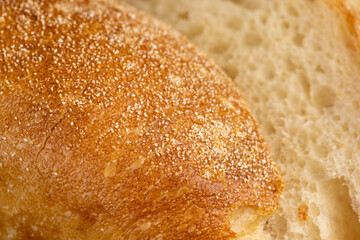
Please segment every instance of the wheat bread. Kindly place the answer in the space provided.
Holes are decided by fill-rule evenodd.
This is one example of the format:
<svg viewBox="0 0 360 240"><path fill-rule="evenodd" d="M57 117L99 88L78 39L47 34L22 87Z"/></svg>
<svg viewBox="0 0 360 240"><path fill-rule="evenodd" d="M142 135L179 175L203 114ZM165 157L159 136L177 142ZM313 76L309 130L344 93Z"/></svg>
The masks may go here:
<svg viewBox="0 0 360 240"><path fill-rule="evenodd" d="M95 0L28 0L16 1L0 0L0 224L0 239L218 239L243 238L254 239L265 238L263 228L266 218L278 208L282 184L279 172L246 104L233 83L215 63L176 32L158 21L119 2Z"/></svg>
<svg viewBox="0 0 360 240"><path fill-rule="evenodd" d="M258 120L283 175L285 184L284 192L279 211L271 218L266 227L274 239L360 239L360 226L359 221L360 205L360 97L359 18L359 1L289 0L290 1L264 0L181 0L177 1L155 0L128 0L135 6L154 15L168 23L185 35L200 48L209 53L234 81L243 94Z"/></svg>

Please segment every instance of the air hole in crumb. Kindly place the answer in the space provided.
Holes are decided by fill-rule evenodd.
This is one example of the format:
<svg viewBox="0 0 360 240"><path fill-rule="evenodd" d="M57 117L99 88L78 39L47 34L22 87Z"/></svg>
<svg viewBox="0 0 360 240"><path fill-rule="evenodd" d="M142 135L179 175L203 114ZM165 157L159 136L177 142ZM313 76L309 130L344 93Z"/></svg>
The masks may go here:
<svg viewBox="0 0 360 240"><path fill-rule="evenodd" d="M178 17L185 20L189 19L189 13L187 12L182 12L178 14Z"/></svg>
<svg viewBox="0 0 360 240"><path fill-rule="evenodd" d="M262 127L263 131L268 135L277 133L276 132L276 130L272 122L266 121L263 124L262 122Z"/></svg>
<svg viewBox="0 0 360 240"><path fill-rule="evenodd" d="M320 109L332 107L335 103L336 99L336 95L335 91L331 87L324 85L318 85L312 89L311 95L314 105Z"/></svg>
<svg viewBox="0 0 360 240"><path fill-rule="evenodd" d="M348 186L348 182L342 179L332 179L328 181L323 181L319 182L319 189L318 194L322 194L318 197L320 197L327 200L323 207L326 209L334 209L327 212L328 225L333 227L329 229L332 239L360 239L360 224L358 220L358 216L354 210L352 206L352 200Z"/></svg>
<svg viewBox="0 0 360 240"><path fill-rule="evenodd" d="M230 44L222 40L217 40L219 41L215 41L210 48L210 51L217 54L221 54L225 52L229 49Z"/></svg>
<svg viewBox="0 0 360 240"><path fill-rule="evenodd" d="M290 25L288 22L283 22L282 24L283 28L288 29L289 29Z"/></svg>
<svg viewBox="0 0 360 240"><path fill-rule="evenodd" d="M299 76L299 80L302 87L308 98L310 95L310 81L306 74L303 72L298 75Z"/></svg>
<svg viewBox="0 0 360 240"><path fill-rule="evenodd" d="M322 47L321 43L319 42L321 42L320 39L314 39L312 46L315 51L321 52L323 48Z"/></svg>
<svg viewBox="0 0 360 240"><path fill-rule="evenodd" d="M256 10L260 8L261 6L259 2L252 0L230 0L237 5L239 5L239 6L244 8L248 10Z"/></svg>
<svg viewBox="0 0 360 240"><path fill-rule="evenodd" d="M340 115L336 114L337 115L333 116L333 118L335 121L339 121L341 119Z"/></svg>
<svg viewBox="0 0 360 240"><path fill-rule="evenodd" d="M234 17L230 18L227 22L227 26L232 29L235 30L240 30L242 27L242 19L239 17Z"/></svg>
<svg viewBox="0 0 360 240"><path fill-rule="evenodd" d="M258 103L260 99L259 98L257 95L253 95L252 98L252 102L254 103Z"/></svg>
<svg viewBox="0 0 360 240"><path fill-rule="evenodd" d="M303 43L304 35L300 33L296 33L293 38L293 41L296 46L302 47L303 45Z"/></svg>
<svg viewBox="0 0 360 240"><path fill-rule="evenodd" d="M265 14L264 16L261 16L260 19L262 24L266 24L268 20L268 18Z"/></svg>
<svg viewBox="0 0 360 240"><path fill-rule="evenodd" d="M239 71L238 73L238 70L236 66L229 65L227 65L223 68L225 72L231 79L235 80L238 75Z"/></svg>
<svg viewBox="0 0 360 240"><path fill-rule="evenodd" d="M198 24L193 24L193 25L185 30L185 35L190 38L194 38L201 35L204 31L204 27L202 25Z"/></svg>
<svg viewBox="0 0 360 240"><path fill-rule="evenodd" d="M325 72L324 68L320 65L317 65L315 69L315 71L319 72L320 73L325 73Z"/></svg>
<svg viewBox="0 0 360 240"><path fill-rule="evenodd" d="M244 0L229 0L232 2L238 5L239 5L243 4Z"/></svg>
<svg viewBox="0 0 360 240"><path fill-rule="evenodd" d="M318 131L310 131L308 135L309 139L310 142L312 143L316 142L316 140L318 136L319 132L318 134ZM315 147L315 148L317 147L313 144L311 144L311 147Z"/></svg>
<svg viewBox="0 0 360 240"><path fill-rule="evenodd" d="M269 63L265 65L264 70L264 77L271 80L272 79L275 77L275 68L273 63L271 62L269 62Z"/></svg>
<svg viewBox="0 0 360 240"><path fill-rule="evenodd" d="M262 44L262 40L261 36L255 33L248 33L244 36L243 41L243 42L246 46L251 47L257 47L261 45Z"/></svg>
<svg viewBox="0 0 360 240"><path fill-rule="evenodd" d="M273 226L276 226L277 231L276 233L280 235L278 236L285 236L288 232L288 225L289 221L288 220L284 215L278 214L277 215L277 216L270 219L269 220L269 221L265 223L264 228L267 232L271 233L273 230ZM275 236L272 236L272 239L275 239Z"/></svg>
<svg viewBox="0 0 360 240"><path fill-rule="evenodd" d="M298 11L294 8L291 6L288 7L288 12L293 16L298 17L299 15Z"/></svg>

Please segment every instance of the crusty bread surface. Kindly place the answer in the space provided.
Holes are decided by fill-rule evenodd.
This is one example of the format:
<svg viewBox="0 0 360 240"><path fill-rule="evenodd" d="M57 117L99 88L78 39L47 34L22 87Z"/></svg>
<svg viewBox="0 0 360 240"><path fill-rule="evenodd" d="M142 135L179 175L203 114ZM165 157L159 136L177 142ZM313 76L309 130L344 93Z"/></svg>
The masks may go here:
<svg viewBox="0 0 360 240"><path fill-rule="evenodd" d="M181 0L177 1L157 0L128 0L135 6L160 18L184 34L199 47L208 52L235 82L253 111L284 177L284 193L279 210L269 221L265 227L274 239L360 239L360 226L359 222L360 206L360 63L359 55L360 31L359 11L360 5L358 0L344 1L320 0Z"/></svg>
<svg viewBox="0 0 360 240"><path fill-rule="evenodd" d="M0 239L260 239L265 238L263 231L264 220L278 208L282 184L279 172L248 108L236 87L215 63L181 36L162 23L119 2L95 0L24 0L18 1L0 0Z"/></svg>

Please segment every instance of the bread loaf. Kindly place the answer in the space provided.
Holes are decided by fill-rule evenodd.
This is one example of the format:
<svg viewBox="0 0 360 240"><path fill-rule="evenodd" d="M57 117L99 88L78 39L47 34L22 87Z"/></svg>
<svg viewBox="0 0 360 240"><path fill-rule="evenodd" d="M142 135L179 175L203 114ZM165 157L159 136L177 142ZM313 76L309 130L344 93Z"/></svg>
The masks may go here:
<svg viewBox="0 0 360 240"><path fill-rule="evenodd" d="M266 237L263 233L264 220L278 208L282 184L278 169L272 159L268 148L248 107L232 82L215 63L180 35L158 21L124 4L113 1L89 0L0 0L0 218L0 239L261 239Z"/></svg>
<svg viewBox="0 0 360 240"><path fill-rule="evenodd" d="M359 1L307 0L211 0L181 0L177 1L155 0L129 0L132 4L162 19L184 34L199 47L206 51L231 77L241 91L256 117L284 177L284 195L280 202L280 208L265 226L274 239L360 239L360 226L359 222L360 206L360 96L359 21Z"/></svg>

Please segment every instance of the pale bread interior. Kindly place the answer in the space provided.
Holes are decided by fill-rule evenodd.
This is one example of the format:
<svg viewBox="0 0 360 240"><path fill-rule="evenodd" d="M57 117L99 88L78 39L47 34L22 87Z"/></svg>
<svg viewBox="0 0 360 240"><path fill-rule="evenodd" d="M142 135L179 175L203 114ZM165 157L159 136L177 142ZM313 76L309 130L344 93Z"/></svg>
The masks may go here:
<svg viewBox="0 0 360 240"><path fill-rule="evenodd" d="M283 175L285 184L284 193L279 211L267 222L265 229L275 239L360 239L360 227L358 214L360 213L360 60L355 35L348 23L351 19L344 11L335 6L337 1L313 0L290 0L286 1L274 0L180 0L176 1L160 0L127 0L133 5L156 16L173 26L211 56L235 82L241 91L260 124L262 130ZM354 6L360 6L358 1L354 0Z"/></svg>
<svg viewBox="0 0 360 240"><path fill-rule="evenodd" d="M255 209L248 207L243 207L236 210L232 214L230 222L231 226L231 230L236 233L237 237L236 239L245 239L249 240L264 239L270 239L268 234L265 232L263 230L266 217L258 214L258 213Z"/></svg>

